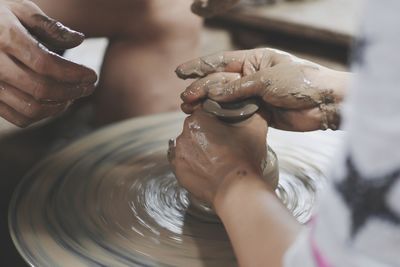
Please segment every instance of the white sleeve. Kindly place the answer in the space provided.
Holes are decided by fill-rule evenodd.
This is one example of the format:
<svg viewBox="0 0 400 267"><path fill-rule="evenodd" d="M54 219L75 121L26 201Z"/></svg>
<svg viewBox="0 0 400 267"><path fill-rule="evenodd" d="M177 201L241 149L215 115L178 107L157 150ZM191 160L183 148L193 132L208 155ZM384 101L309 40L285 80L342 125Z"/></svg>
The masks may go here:
<svg viewBox="0 0 400 267"><path fill-rule="evenodd" d="M303 266L308 267L379 267L400 266L400 14L400 0L368 0L366 4L366 11L363 23L361 36L357 42L354 61L354 69L357 74L344 110L344 129L348 132L345 148L338 158L338 162L332 176L332 183L327 187L313 220L308 227L288 251L285 258L285 267Z"/></svg>

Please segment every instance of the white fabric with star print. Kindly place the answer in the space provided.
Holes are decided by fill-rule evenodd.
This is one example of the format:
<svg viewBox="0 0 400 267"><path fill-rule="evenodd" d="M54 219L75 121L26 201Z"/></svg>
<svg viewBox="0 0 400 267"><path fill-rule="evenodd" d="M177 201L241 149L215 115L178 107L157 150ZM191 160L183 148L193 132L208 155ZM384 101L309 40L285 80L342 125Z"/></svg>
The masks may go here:
<svg viewBox="0 0 400 267"><path fill-rule="evenodd" d="M285 267L385 267L400 266L400 92L400 0L368 0L366 4L366 8L360 36L356 46L354 70L357 74L344 109L344 128L347 132L347 141L333 171L332 182L325 192L312 222L288 251L285 258Z"/></svg>

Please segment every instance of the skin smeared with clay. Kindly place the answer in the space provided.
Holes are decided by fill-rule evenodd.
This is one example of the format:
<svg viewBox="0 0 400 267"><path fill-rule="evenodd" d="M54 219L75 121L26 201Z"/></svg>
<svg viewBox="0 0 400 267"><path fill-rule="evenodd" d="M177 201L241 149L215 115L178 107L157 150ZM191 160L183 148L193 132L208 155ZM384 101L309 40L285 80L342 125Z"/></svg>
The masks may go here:
<svg viewBox="0 0 400 267"><path fill-rule="evenodd" d="M67 49L75 47L79 45L84 41L85 37L82 33L74 31L55 20L46 16L40 14L36 14L31 17L37 24L37 26L32 27L31 32L40 39L44 43L52 47L56 47L60 49Z"/></svg>
<svg viewBox="0 0 400 267"><path fill-rule="evenodd" d="M231 8L240 1L238 0L195 0L191 8L193 12L194 13L203 17L211 17L221 13L225 12Z"/></svg>
<svg viewBox="0 0 400 267"><path fill-rule="evenodd" d="M52 52L47 47L61 50L76 47L85 39L83 34L72 30L45 15L40 8L30 1L12 1L0 0L0 116L18 126L24 127L42 119L56 115L63 111L75 100L93 93L97 76L93 70L67 60Z"/></svg>
<svg viewBox="0 0 400 267"><path fill-rule="evenodd" d="M227 103L227 105L223 106L216 102L208 99L203 104L203 108L204 112L211 114L220 120L235 127L247 127L249 123L244 123L244 121L248 120L256 113L259 108L255 100L247 100L232 104ZM264 160L261 165L263 180L275 190L277 188L279 180L278 160L274 151L268 146L266 148ZM192 204L204 212L211 213L215 213L209 205L193 197L192 200ZM172 138L169 142L168 156L171 163L174 159L175 155L175 150L176 142Z"/></svg>
<svg viewBox="0 0 400 267"><path fill-rule="evenodd" d="M200 78L189 86L181 96L183 100L182 110L187 113L191 113L200 106L201 102L207 97L221 103L240 101L252 97L260 98L260 113L268 122L270 126L284 130L301 131L309 131L321 129L337 129L340 124L339 106L344 97L345 91L350 74L332 70L281 51L273 49L264 48L258 49L219 53L190 61L179 66L175 72L181 79L194 78Z"/></svg>
<svg viewBox="0 0 400 267"><path fill-rule="evenodd" d="M176 147L172 153L174 156L170 157L170 161L181 185L186 188L190 188L193 195L198 199L207 203L213 203L215 198L218 194L217 189L223 190L223 184L233 183L236 181L224 179L231 173L235 173L235 179L246 179L246 176L251 173L257 173L260 177L263 176L263 167L265 163L266 156L266 145L267 125L259 115L255 115L248 119L239 123L232 124L222 123L214 116L203 111L199 110L185 120L184 126L184 130L181 135L177 138L176 142L181 145ZM204 188L202 178L215 185ZM191 179L193 170L196 170L196 176L202 179ZM209 180L210 172L214 174L212 180ZM199 144L193 147L190 143ZM250 146L243 146L240 144L246 144ZM231 132L236 132L233 137ZM218 180L213 178L218 176ZM240 157L239 161L235 160Z"/></svg>

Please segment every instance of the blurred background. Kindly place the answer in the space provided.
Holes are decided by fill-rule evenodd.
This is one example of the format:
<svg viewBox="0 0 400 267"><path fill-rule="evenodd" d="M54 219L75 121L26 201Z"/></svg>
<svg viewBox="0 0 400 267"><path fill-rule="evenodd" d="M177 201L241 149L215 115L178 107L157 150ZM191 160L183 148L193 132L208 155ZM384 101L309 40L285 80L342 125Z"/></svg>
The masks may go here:
<svg viewBox="0 0 400 267"><path fill-rule="evenodd" d="M345 70L349 68L349 58L353 39L357 34L358 27L357 22L362 10L362 0L242 0L239 5L228 13L206 20L204 24L201 41L201 54L203 55L225 50L249 49L259 47L272 47L287 51L303 58L311 60L334 69ZM0 118L0 219L0 266L26 266L14 248L8 233L7 220L7 211L10 198L15 187L27 171L36 163L46 156L61 148L80 137L91 132L95 128L90 124L92 113L91 101L89 97L76 104L64 114L57 118L45 121L26 129L18 129ZM102 61L103 54L107 45L107 39L89 39L77 48L66 52L65 56L72 60L89 66L99 71Z"/></svg>

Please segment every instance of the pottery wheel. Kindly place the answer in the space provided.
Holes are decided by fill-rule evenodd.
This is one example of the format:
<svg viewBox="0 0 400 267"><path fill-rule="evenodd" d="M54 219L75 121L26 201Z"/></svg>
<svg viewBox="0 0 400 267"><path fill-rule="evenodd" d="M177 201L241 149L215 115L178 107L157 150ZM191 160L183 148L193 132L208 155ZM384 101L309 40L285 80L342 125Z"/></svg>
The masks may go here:
<svg viewBox="0 0 400 267"><path fill-rule="evenodd" d="M223 225L218 220L194 215L187 192L179 187L169 167L166 155L168 139L176 136L181 130L184 116L177 113L172 113L131 120L96 132L78 141L43 161L26 176L15 192L10 208L9 221L10 230L15 244L21 254L31 266L192 266L236 266L236 260ZM303 223L309 219L317 189L322 185L326 175L326 166L331 162L341 134L316 132L304 134L270 130L268 141L278 156L280 167L280 182L277 192L290 211Z"/></svg>

